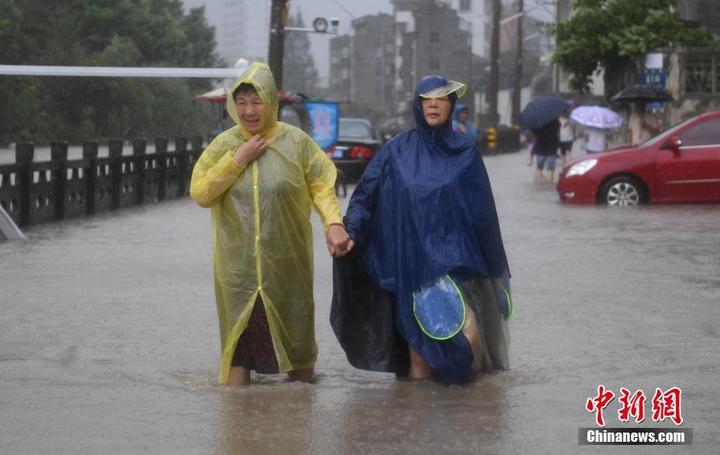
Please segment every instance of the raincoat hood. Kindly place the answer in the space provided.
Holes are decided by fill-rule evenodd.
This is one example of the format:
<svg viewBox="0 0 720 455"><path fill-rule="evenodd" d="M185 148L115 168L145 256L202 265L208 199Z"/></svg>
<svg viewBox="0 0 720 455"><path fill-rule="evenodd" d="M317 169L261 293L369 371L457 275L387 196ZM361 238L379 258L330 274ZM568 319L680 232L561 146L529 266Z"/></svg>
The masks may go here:
<svg viewBox="0 0 720 455"><path fill-rule="evenodd" d="M438 127L431 127L425 119L422 107L422 99L445 96L449 96L451 103L451 113L454 111L457 99L465 93L465 85L458 82L452 81L438 75L425 76L418 84L413 101L413 112L416 124L416 129L429 147L436 147L448 153L457 154L467 149L470 145L464 136L454 132L452 128L452 120L451 115L444 124Z"/></svg>
<svg viewBox="0 0 720 455"><path fill-rule="evenodd" d="M256 92L264 102L265 106L262 116L262 126L259 134L264 138L267 143L272 142L276 137L280 130L277 119L279 107L276 84L274 78L268 65L260 62L254 62L248 68L234 84L230 87L226 103L226 108L228 113L238 126L242 135L246 140L254 136L243 126L238 113L234 93L237 88L242 84L249 84L253 86Z"/></svg>
<svg viewBox="0 0 720 455"><path fill-rule="evenodd" d="M457 121L461 121L460 116L461 111L467 107L464 104L460 103L456 103L456 104L453 111L453 120Z"/></svg>

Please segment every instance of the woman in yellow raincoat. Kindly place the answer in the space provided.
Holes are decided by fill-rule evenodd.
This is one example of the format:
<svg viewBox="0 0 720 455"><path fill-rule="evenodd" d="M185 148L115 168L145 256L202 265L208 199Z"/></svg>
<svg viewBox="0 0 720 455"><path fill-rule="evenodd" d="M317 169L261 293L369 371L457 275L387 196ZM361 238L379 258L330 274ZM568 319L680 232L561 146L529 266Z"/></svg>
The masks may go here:
<svg viewBox="0 0 720 455"><path fill-rule="evenodd" d="M326 233L326 242L331 255L338 256L347 252L349 239L344 229L334 189L336 174L335 166L309 136L296 127L277 121L278 103L276 86L269 66L254 62L229 91L226 110L237 125L218 135L202 154L193 171L190 195L201 207L211 207L214 250L215 291L219 319L221 346L219 381L228 385L249 384L251 370L261 373L289 372L291 379L312 380L317 351L314 333L313 271L313 251L310 219L311 205L315 206L321 217Z"/></svg>

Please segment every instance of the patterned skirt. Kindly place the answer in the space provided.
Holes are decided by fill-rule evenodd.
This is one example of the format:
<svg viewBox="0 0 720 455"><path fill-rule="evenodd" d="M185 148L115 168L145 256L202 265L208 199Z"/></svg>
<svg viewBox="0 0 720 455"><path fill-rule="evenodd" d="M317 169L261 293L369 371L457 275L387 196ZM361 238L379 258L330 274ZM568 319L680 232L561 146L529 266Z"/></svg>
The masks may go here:
<svg viewBox="0 0 720 455"><path fill-rule="evenodd" d="M232 362L232 366L245 368L249 370L253 370L261 374L277 374L279 370L278 364L263 303L259 295L254 305L246 330L242 333L237 345Z"/></svg>

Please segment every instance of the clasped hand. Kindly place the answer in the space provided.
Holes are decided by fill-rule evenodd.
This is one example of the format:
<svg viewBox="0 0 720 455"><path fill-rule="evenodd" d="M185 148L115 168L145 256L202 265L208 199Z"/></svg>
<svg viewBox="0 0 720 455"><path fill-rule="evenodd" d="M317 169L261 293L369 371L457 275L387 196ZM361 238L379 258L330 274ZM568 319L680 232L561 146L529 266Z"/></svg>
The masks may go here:
<svg viewBox="0 0 720 455"><path fill-rule="evenodd" d="M333 224L328 227L326 234L326 245L331 256L336 257L342 257L351 251L354 246L354 241L349 236L342 225L338 224Z"/></svg>
<svg viewBox="0 0 720 455"><path fill-rule="evenodd" d="M257 159L265 153L267 145L264 140L260 135L254 135L253 137L246 141L237 148L233 156L233 158L237 164L249 163Z"/></svg>

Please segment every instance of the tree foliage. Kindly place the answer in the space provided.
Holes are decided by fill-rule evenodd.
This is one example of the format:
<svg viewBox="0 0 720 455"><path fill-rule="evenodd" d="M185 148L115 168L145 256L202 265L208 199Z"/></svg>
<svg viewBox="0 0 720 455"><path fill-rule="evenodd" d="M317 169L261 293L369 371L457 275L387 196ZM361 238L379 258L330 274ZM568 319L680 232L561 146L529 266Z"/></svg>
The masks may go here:
<svg viewBox="0 0 720 455"><path fill-rule="evenodd" d="M634 67L639 58L654 50L670 46L680 46L703 47L717 45L717 36L703 27L691 27L683 23L671 9L676 4L676 0L573 0L574 15L568 20L557 24L553 31L556 37L556 47L553 60L571 74L569 83L573 90L583 91L588 89L593 73L604 68L606 75Z"/></svg>
<svg viewBox="0 0 720 455"><path fill-rule="evenodd" d="M0 64L50 65L216 67L221 63L215 51L214 29L207 24L202 8L184 12L181 0L65 0L61 2L50 0L0 0ZM0 142L31 140L42 142L57 139L77 141L95 138L200 134L208 131L215 120L211 106L198 105L193 102L195 94L210 89L210 81L205 79L49 77L0 76Z"/></svg>
<svg viewBox="0 0 720 455"><path fill-rule="evenodd" d="M310 47L310 41L307 33L303 32L290 31L286 33L284 45L283 64L283 87L288 90L302 93L312 98L317 97L318 73L312 55L307 51ZM300 10L296 14L288 18L288 26L304 28L305 26Z"/></svg>

